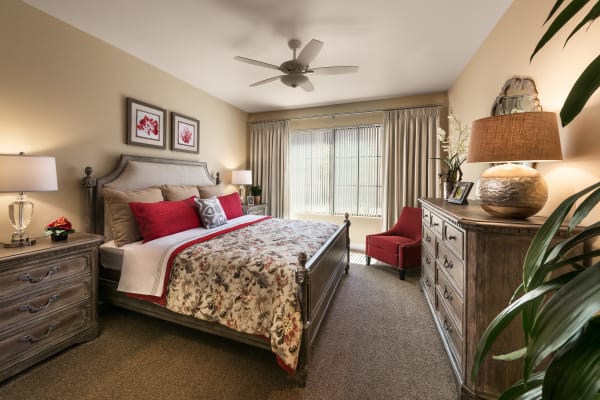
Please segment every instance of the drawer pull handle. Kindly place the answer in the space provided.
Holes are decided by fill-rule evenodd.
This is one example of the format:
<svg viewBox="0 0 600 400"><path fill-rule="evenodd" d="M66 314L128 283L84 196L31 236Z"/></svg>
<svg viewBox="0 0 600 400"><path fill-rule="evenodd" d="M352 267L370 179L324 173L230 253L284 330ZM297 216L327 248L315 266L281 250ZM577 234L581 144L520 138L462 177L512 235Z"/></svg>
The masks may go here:
<svg viewBox="0 0 600 400"><path fill-rule="evenodd" d="M52 303L58 299L59 295L60 294L56 293L49 297L49 298L46 304L42 306L38 307L33 306L29 304L24 304L19 306L19 311L24 311L24 312L28 311L31 313L36 313L40 311L49 307Z"/></svg>
<svg viewBox="0 0 600 400"><path fill-rule="evenodd" d="M453 267L453 262L449 260L448 259L446 255L444 257L444 261L443 266L448 269L452 269Z"/></svg>
<svg viewBox="0 0 600 400"><path fill-rule="evenodd" d="M28 281L31 283L37 283L42 281L51 276L55 273L58 272L59 268L58 266L52 266L48 271L46 275L41 277L33 277L28 273L21 274L18 278L18 280L23 281Z"/></svg>
<svg viewBox="0 0 600 400"><path fill-rule="evenodd" d="M425 282L426 286L429 288L431 287L431 283L428 277Z"/></svg>
<svg viewBox="0 0 600 400"><path fill-rule="evenodd" d="M447 319L444 319L443 326L443 327L448 333L452 333L452 328Z"/></svg>
<svg viewBox="0 0 600 400"><path fill-rule="evenodd" d="M448 291L447 287L444 287L443 297L448 300L451 301L453 300L453 298L452 294Z"/></svg>
<svg viewBox="0 0 600 400"><path fill-rule="evenodd" d="M426 255L425 261L427 265L428 263L428 265L431 264L431 260L428 255L427 257Z"/></svg>
<svg viewBox="0 0 600 400"><path fill-rule="evenodd" d="M449 235L448 238L448 240L456 240L457 238L457 237L453 235Z"/></svg>
<svg viewBox="0 0 600 400"><path fill-rule="evenodd" d="M430 242L432 241L431 237L427 234L425 240L427 241L425 242Z"/></svg>
<svg viewBox="0 0 600 400"><path fill-rule="evenodd" d="M50 324L52 325L49 325L47 330L45 334L39 337L34 336L30 335L25 335L19 338L18 341L21 342L25 342L34 343L42 340L47 338L55 328L57 326L54 324Z"/></svg>
<svg viewBox="0 0 600 400"><path fill-rule="evenodd" d="M439 223L434 222L432 225L434 227L435 227L439 226Z"/></svg>

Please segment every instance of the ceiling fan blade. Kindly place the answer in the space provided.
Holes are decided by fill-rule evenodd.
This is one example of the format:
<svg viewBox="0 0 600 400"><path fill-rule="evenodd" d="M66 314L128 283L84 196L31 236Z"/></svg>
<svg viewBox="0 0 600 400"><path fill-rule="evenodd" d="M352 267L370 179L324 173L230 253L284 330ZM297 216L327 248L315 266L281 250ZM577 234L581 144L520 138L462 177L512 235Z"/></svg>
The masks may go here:
<svg viewBox="0 0 600 400"><path fill-rule="evenodd" d="M279 67L275 65L255 60L239 56L234 57L234 59L238 61L254 65L268 68L276 70L279 70Z"/></svg>
<svg viewBox="0 0 600 400"><path fill-rule="evenodd" d="M300 84L299 85L304 91L308 92L312 92L314 89L314 87L310 80L307 79L307 80Z"/></svg>
<svg viewBox="0 0 600 400"><path fill-rule="evenodd" d="M285 76L283 75L280 75L256 82L248 86L253 87L254 87L266 84L267 83L280 79L281 76Z"/></svg>
<svg viewBox="0 0 600 400"><path fill-rule="evenodd" d="M324 44L324 43L316 39L312 39L303 49L298 56L296 61L303 65L303 66L307 66L314 60L321 50Z"/></svg>
<svg viewBox="0 0 600 400"><path fill-rule="evenodd" d="M341 74L354 73L359 70L359 66L332 66L328 67L310 68L307 72L311 72L317 75L336 75Z"/></svg>

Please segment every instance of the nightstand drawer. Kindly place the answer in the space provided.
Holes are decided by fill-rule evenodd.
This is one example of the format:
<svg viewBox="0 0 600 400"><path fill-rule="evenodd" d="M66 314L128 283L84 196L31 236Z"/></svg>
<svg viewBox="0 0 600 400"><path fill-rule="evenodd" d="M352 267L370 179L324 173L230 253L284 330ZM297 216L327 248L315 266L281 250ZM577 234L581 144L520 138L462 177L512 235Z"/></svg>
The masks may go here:
<svg viewBox="0 0 600 400"><path fill-rule="evenodd" d="M20 268L0 273L0 286L2 289L1 298L5 298L11 295L17 295L25 291L35 290L39 287L79 274L90 273L90 262L84 253L76 256L45 259L25 264Z"/></svg>
<svg viewBox="0 0 600 400"><path fill-rule="evenodd" d="M5 367L27 358L33 353L39 353L61 341L65 340L71 334L78 332L83 327L91 321L91 304L87 302L68 309L61 313L49 315L30 324L10 330L13 332L0 336L0 366Z"/></svg>
<svg viewBox="0 0 600 400"><path fill-rule="evenodd" d="M59 286L51 287L43 291L18 297L11 298L9 302L4 303L0 302L0 319L3 323L0 327L0 332L7 328L12 328L15 324L26 323L35 318L40 318L45 315L54 311L87 299L91 299L91 275L81 279Z"/></svg>

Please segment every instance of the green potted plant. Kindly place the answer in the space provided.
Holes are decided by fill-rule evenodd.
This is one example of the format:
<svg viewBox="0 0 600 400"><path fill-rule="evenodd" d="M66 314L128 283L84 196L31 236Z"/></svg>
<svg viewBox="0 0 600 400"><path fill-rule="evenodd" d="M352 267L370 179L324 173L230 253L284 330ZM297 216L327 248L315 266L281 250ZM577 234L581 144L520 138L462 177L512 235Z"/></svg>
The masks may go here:
<svg viewBox="0 0 600 400"><path fill-rule="evenodd" d="M589 249L585 245L600 237L600 222L596 222L559 241L552 241L571 211L575 208L568 225L570 232L600 203L600 181L571 196L562 202L543 225L531 243L523 265L523 281L516 291L508 306L492 321L480 340L475 356L471 379L476 380L481 363L500 334L517 316L521 317L525 347L494 358L507 361L523 360L523 378L501 395L499 399L566 399L591 400L600 398L600 260L600 249ZM580 112L587 101L600 85L600 55L584 71L575 83L559 113L564 127ZM579 11L591 0L572 0L556 17L534 51L532 57ZM584 18L575 28L567 40L583 26L600 16L600 1L596 0L595 4ZM551 20L565 0L557 0L546 21ZM583 252L569 253L574 249L582 247ZM562 273L557 276L550 274L560 268Z"/></svg>
<svg viewBox="0 0 600 400"><path fill-rule="evenodd" d="M254 204L260 204L261 202L262 189L261 186L257 186L259 185L255 186L250 186L250 193L253 197L254 195Z"/></svg>

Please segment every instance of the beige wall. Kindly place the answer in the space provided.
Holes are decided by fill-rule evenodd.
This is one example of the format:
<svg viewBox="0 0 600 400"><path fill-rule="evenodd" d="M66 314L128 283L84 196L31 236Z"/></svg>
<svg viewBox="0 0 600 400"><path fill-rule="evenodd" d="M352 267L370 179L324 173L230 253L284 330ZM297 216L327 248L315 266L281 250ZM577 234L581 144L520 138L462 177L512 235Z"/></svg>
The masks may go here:
<svg viewBox="0 0 600 400"><path fill-rule="evenodd" d="M121 153L207 161L210 172L220 171L227 183L230 179L229 170L247 166L247 114L103 42L16 0L1 0L0 8L0 153L19 153L51 155L56 157L59 186L58 192L28 194L36 206L30 230L31 237L41 236L45 224L62 215L67 216L78 230L82 226L83 204L82 192L79 184L85 166L93 166L96 176L103 176L112 169ZM130 97L196 118L200 120L200 155L125 145L125 97ZM11 229L7 216L7 204L14 199L14 194L0 194L0 241L8 240Z"/></svg>
<svg viewBox="0 0 600 400"><path fill-rule="evenodd" d="M292 130L349 126L364 124L382 124L384 116L383 110L431 105L448 105L448 100L446 92L423 95L380 100L350 103L328 106L250 114L249 120L253 122L291 118L290 126ZM381 232L382 228L382 218L350 217L351 223L350 235L352 248L364 249L366 234ZM299 219L324 221L328 222L339 223L344 220L342 216L329 216L313 214L298 214L290 217ZM440 121L443 126L447 126L447 121L442 117ZM445 109L441 115L445 115Z"/></svg>
<svg viewBox="0 0 600 400"><path fill-rule="evenodd" d="M539 39L545 31L544 20L555 2L554 0L515 0L449 91L450 107L464 123L490 115L491 106L506 80L514 76L527 76L533 78L537 86L540 101L544 110L558 113L572 85L583 70L600 52L600 24L596 23L576 34L563 49L563 43L575 25L570 26L544 47L530 64L529 58ZM600 180L600 93L596 92L580 115L567 128L561 128L561 138L564 161L538 164L538 169L546 178L549 188L549 200L540 215L548 215L563 198L582 188ZM466 165L464 180L475 181L486 166L479 164ZM600 210L596 210L595 214L583 222L590 223L600 219Z"/></svg>

